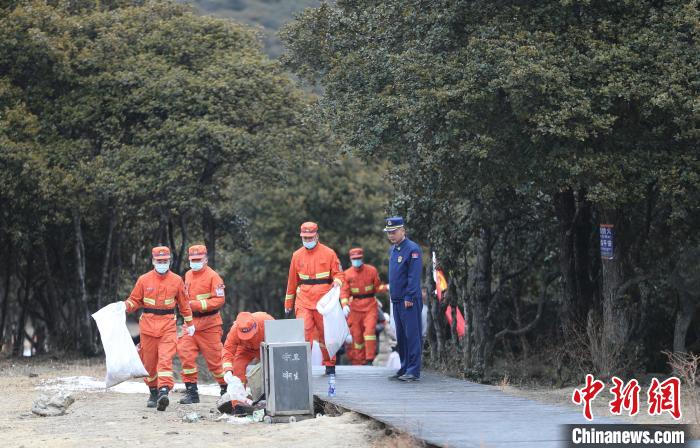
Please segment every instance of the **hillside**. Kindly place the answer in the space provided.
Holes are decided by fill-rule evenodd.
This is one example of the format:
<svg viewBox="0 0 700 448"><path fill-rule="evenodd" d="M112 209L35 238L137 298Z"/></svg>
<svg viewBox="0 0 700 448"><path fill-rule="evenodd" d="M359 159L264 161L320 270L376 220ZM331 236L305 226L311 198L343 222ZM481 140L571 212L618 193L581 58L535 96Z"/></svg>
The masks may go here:
<svg viewBox="0 0 700 448"><path fill-rule="evenodd" d="M230 18L253 26L262 28L266 52L272 57L277 58L283 50L276 33L282 25L293 19L295 14L309 7L319 6L320 0L189 0L185 3L191 4L204 14L213 16Z"/></svg>

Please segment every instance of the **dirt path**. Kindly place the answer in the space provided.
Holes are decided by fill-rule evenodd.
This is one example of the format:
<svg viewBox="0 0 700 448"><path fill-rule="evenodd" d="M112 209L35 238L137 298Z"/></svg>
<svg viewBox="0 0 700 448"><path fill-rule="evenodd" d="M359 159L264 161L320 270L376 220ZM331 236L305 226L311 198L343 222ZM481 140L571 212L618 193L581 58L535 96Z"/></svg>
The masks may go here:
<svg viewBox="0 0 700 448"><path fill-rule="evenodd" d="M30 412L33 401L40 392L37 388L46 381L57 378L82 375L103 378L104 364L82 360L69 362L47 359L38 363L33 361L0 360L0 388L3 392L3 404L0 408L0 431L3 435L3 445L11 447L119 447L148 446L191 447L195 446L218 447L242 446L251 447L311 447L326 448L337 445L339 439L344 447L377 447L395 444L376 424L354 413L347 413L337 417L322 417L290 424L274 424L252 423L243 425L214 420L219 416L215 408L216 397L202 396L202 403L188 406L177 403L181 395L177 393L172 394L171 405L164 413L145 408L146 394L124 394L109 392L77 392L73 395L76 400L65 415L56 417L37 417ZM204 418L196 423L182 422L182 415L195 411Z"/></svg>

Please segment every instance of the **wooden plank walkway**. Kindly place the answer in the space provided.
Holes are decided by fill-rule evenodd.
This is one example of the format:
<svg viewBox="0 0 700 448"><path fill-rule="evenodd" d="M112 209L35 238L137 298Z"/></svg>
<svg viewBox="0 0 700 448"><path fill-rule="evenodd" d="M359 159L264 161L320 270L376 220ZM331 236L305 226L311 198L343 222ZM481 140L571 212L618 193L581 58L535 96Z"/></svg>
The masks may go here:
<svg viewBox="0 0 700 448"><path fill-rule="evenodd" d="M433 445L452 448L459 447L477 448L488 447L529 448L551 448L564 446L560 425L586 423L581 412L564 406L550 405L503 393L495 387L455 379L432 373L424 373L420 381L416 383L405 383L387 380L394 371L387 368L363 366L338 366L336 371L337 397L327 398L327 377L323 376L323 367L314 367L312 387L316 396L321 399L368 416ZM595 418L594 423L613 423L610 419Z"/></svg>

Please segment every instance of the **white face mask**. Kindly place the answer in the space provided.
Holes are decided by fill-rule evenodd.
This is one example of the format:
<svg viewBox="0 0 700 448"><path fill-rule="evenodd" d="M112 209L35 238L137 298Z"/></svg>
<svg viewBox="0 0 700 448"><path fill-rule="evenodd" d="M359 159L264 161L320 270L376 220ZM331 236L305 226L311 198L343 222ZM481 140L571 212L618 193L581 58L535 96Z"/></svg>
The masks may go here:
<svg viewBox="0 0 700 448"><path fill-rule="evenodd" d="M190 266L193 271L197 271L201 270L204 266L204 262L203 261L193 262L195 261L190 261Z"/></svg>
<svg viewBox="0 0 700 448"><path fill-rule="evenodd" d="M155 270L160 274L165 274L169 269L170 262L167 263L158 263L154 264Z"/></svg>

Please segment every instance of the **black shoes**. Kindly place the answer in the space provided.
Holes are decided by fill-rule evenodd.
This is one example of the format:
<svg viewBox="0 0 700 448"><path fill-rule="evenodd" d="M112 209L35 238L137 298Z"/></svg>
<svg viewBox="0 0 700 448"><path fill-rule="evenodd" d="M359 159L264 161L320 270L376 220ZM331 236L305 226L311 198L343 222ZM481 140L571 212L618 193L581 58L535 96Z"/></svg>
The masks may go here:
<svg viewBox="0 0 700 448"><path fill-rule="evenodd" d="M197 383L185 383L186 390L185 395L179 402L182 404L187 404L200 403L198 391Z"/></svg>
<svg viewBox="0 0 700 448"><path fill-rule="evenodd" d="M149 388L150 392L150 396L147 402L147 408L155 408L158 395L158 391L157 388L153 387Z"/></svg>
<svg viewBox="0 0 700 448"><path fill-rule="evenodd" d="M220 385L220 396L223 396L227 391L227 386L225 383L224 385Z"/></svg>
<svg viewBox="0 0 700 448"><path fill-rule="evenodd" d="M163 387L159 389L157 401L157 406L156 406L158 411L164 411L167 407L169 404L169 398L168 396L169 390L167 387Z"/></svg>
<svg viewBox="0 0 700 448"><path fill-rule="evenodd" d="M222 413L236 416L251 415L255 411L260 409L264 409L264 407L260 406L249 405L241 403L237 403L234 407L232 401L226 401L218 405L217 410Z"/></svg>
<svg viewBox="0 0 700 448"><path fill-rule="evenodd" d="M373 366L373 360L368 360L367 362L366 360L366 365L369 366Z"/></svg>
<svg viewBox="0 0 700 448"><path fill-rule="evenodd" d="M398 380L402 375L403 377L404 373L398 372L393 375L387 378L390 380Z"/></svg>
<svg viewBox="0 0 700 448"><path fill-rule="evenodd" d="M325 375L335 374L335 366L326 366L325 369Z"/></svg>

